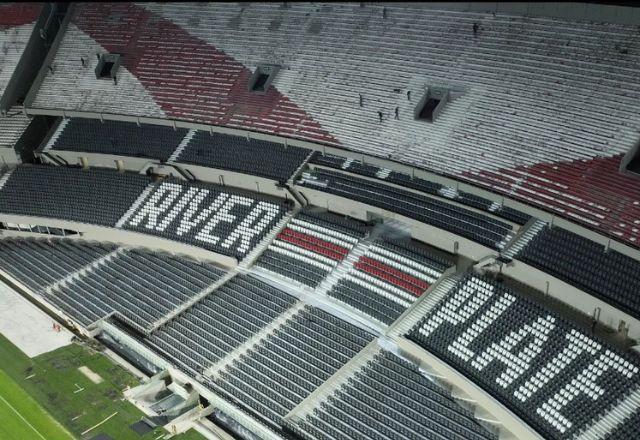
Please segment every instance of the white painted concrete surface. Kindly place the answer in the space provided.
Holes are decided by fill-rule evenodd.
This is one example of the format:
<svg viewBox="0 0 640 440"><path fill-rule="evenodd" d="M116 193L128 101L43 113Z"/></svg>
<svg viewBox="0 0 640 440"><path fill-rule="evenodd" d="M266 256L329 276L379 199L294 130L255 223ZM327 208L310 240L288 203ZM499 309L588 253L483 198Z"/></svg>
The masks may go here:
<svg viewBox="0 0 640 440"><path fill-rule="evenodd" d="M0 282L0 333L8 339L29 357L33 357L70 344L73 334L63 327L57 332L53 330L54 320L4 283Z"/></svg>

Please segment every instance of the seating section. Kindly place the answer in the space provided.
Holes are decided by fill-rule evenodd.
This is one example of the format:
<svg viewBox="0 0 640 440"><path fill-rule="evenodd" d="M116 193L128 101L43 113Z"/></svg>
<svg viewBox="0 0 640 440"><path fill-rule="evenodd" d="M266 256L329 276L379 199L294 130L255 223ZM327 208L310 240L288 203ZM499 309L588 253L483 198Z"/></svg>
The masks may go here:
<svg viewBox="0 0 640 440"><path fill-rule="evenodd" d="M329 296L347 304L368 316L384 324L390 325L433 284L452 263L431 253L412 242L405 242L382 238L373 243L348 272L328 293Z"/></svg>
<svg viewBox="0 0 640 440"><path fill-rule="evenodd" d="M446 197L468 206L492 213L505 219L521 225L527 223L531 216L509 207L503 206L478 196L436 183L422 178L414 177L408 174L368 164L355 160L339 156L315 152L310 162L316 164L347 171L361 175L371 177L421 191L436 196Z"/></svg>
<svg viewBox="0 0 640 440"><path fill-rule="evenodd" d="M204 248L211 251L241 259L270 231L285 214L290 207L290 202L272 197L200 182L186 182L173 179L168 179L158 185L136 206L132 206L127 217L119 226L126 229L154 235Z"/></svg>
<svg viewBox="0 0 640 440"><path fill-rule="evenodd" d="M425 195L421 195L380 183L351 176L335 171L318 169L311 172L305 172L299 183L300 185L351 199L370 205L379 207L452 232L475 241L493 249L502 249L512 234L512 228L509 224L439 200Z"/></svg>
<svg viewBox="0 0 640 440"><path fill-rule="evenodd" d="M215 382L215 389L224 395L234 403L248 410L266 422L278 428L282 427L283 417L346 363L373 339L372 335L319 309L306 305L301 311L247 352L236 359L223 371Z"/></svg>
<svg viewBox="0 0 640 440"><path fill-rule="evenodd" d="M410 339L451 365L495 397L540 433L546 439L570 439L597 419L617 406L626 395L640 384L640 360L637 354L624 353L606 342L591 336L552 311L499 282L470 274L460 281L408 334ZM622 421L620 413L613 410L607 422L614 425ZM637 401L630 406L640 406Z"/></svg>
<svg viewBox="0 0 640 440"><path fill-rule="evenodd" d="M185 136L188 130L182 128L174 129L173 127L147 124L138 124L130 122L80 118L62 119L58 128L43 150L45 152L52 150L63 150L147 158L167 161Z"/></svg>
<svg viewBox="0 0 640 440"><path fill-rule="evenodd" d="M32 35L37 20L43 8L43 3L11 2L5 2L0 5L0 46L3 49L0 52L0 65L2 68L0 71L0 97L2 97L11 80Z"/></svg>
<svg viewBox="0 0 640 440"><path fill-rule="evenodd" d="M375 440L398 439L440 439L463 440L498 439L497 435L490 433L475 420L471 411L465 409L453 400L450 393L421 374L417 367L387 351L382 350L362 368L353 375L304 419L288 426L302 438L310 440L347 440L358 439Z"/></svg>
<svg viewBox="0 0 640 440"><path fill-rule="evenodd" d="M347 255L364 235L366 226L355 221L346 219L330 213L315 213L307 209L296 216L268 247L256 264L291 280L299 282L310 287L316 287Z"/></svg>
<svg viewBox="0 0 640 440"><path fill-rule="evenodd" d="M640 432L640 412L636 411L627 419L616 429L612 433L607 436L607 440L625 440L637 438Z"/></svg>
<svg viewBox="0 0 640 440"><path fill-rule="evenodd" d="M112 257L93 265L89 270L79 276L58 285L45 294L46 298L82 324L86 326L115 312L128 323L139 330L145 332L150 330L156 322L188 301L223 276L224 271L212 265L160 253L151 253L140 249L123 250Z"/></svg>
<svg viewBox="0 0 640 440"><path fill-rule="evenodd" d="M0 148L4 148L13 150L20 139L28 128L31 122L30 118L22 113L20 108L16 106L9 109L6 115L0 115ZM16 148L20 148L19 144Z"/></svg>
<svg viewBox="0 0 640 440"><path fill-rule="evenodd" d="M604 246L559 227L545 227L514 257L567 282L609 303L640 320L640 262L613 250L605 250Z"/></svg>
<svg viewBox="0 0 640 440"><path fill-rule="evenodd" d="M185 147L174 161L185 163L234 171L276 180L280 182L286 182L301 165L310 154L312 150L291 146L284 147L284 144L219 133L197 131Z"/></svg>
<svg viewBox="0 0 640 440"><path fill-rule="evenodd" d="M108 226L114 225L149 184L149 178L143 175L126 173L118 173L114 170L98 169L85 170L77 168L37 165L20 165L9 172L6 182L0 186L0 213L20 215L45 217Z"/></svg>
<svg viewBox="0 0 640 440"><path fill-rule="evenodd" d="M238 275L144 340L145 343L187 374L199 374L241 345L295 303L296 299L250 276Z"/></svg>
<svg viewBox="0 0 640 440"><path fill-rule="evenodd" d="M115 246L107 244L96 244L82 241L58 239L52 240L24 238L5 238L0 241L0 269L4 271L33 291L38 292L50 285L96 260L114 250Z"/></svg>

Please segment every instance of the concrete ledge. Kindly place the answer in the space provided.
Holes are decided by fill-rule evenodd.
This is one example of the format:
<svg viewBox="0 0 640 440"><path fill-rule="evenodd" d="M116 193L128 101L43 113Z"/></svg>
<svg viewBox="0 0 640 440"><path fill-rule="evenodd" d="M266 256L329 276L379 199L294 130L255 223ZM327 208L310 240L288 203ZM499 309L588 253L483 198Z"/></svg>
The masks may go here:
<svg viewBox="0 0 640 440"><path fill-rule="evenodd" d="M154 250L158 250L176 254L182 254L199 260L216 264L226 269L237 267L237 262L235 258L208 251L202 248L155 236L116 228L42 217L0 214L0 221L21 224L29 224L74 230L80 232L80 239L112 243L123 246L139 246Z"/></svg>

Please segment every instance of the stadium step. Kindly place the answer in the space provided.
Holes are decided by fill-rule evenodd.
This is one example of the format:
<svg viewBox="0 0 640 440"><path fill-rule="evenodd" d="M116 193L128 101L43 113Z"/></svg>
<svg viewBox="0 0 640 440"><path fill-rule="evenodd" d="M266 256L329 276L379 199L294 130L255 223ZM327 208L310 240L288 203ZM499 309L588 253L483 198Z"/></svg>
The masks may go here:
<svg viewBox="0 0 640 440"><path fill-rule="evenodd" d="M180 156L182 152L190 142L197 132L198 131L194 129L190 129L187 133L176 149L171 155L168 159L168 163L176 162Z"/></svg>
<svg viewBox="0 0 640 440"><path fill-rule="evenodd" d="M345 259L340 262L316 288L316 294L326 297L328 292L350 271L353 266L360 258L363 255L367 252L372 243L371 238L366 238L360 241L349 253Z"/></svg>
<svg viewBox="0 0 640 440"><path fill-rule="evenodd" d="M510 259L515 257L546 225L546 222L538 219L532 219L532 221L523 227L521 231L517 234L505 248L502 254L505 257Z"/></svg>

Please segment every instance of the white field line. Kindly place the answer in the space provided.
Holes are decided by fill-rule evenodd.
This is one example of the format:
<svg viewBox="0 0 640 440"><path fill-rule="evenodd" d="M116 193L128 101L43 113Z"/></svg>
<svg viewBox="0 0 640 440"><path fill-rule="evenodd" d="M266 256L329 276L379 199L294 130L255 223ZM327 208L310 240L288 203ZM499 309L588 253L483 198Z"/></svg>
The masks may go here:
<svg viewBox="0 0 640 440"><path fill-rule="evenodd" d="M0 400L6 404L19 418L37 434L43 440L48 440L32 425L14 408L4 397L0 396Z"/></svg>

